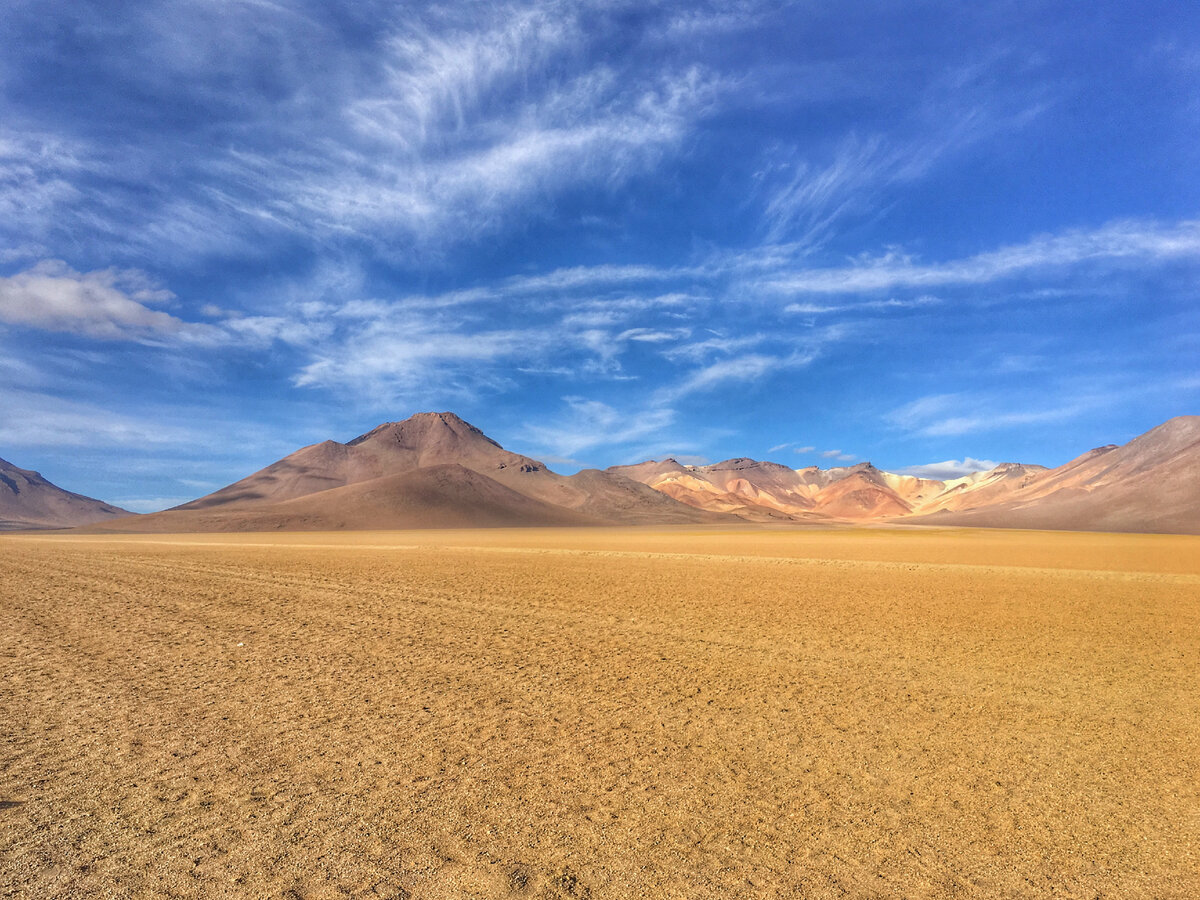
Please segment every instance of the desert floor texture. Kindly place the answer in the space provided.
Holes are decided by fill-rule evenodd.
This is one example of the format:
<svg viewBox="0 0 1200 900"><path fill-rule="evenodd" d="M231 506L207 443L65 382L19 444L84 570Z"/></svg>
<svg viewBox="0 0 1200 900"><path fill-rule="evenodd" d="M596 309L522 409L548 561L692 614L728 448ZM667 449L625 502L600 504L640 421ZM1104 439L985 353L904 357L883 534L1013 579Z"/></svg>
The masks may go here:
<svg viewBox="0 0 1200 900"><path fill-rule="evenodd" d="M169 536L2 536L0 546L0 897L942 897L1198 897L1200 880L1200 537L938 530L527 530L387 533Z"/></svg>

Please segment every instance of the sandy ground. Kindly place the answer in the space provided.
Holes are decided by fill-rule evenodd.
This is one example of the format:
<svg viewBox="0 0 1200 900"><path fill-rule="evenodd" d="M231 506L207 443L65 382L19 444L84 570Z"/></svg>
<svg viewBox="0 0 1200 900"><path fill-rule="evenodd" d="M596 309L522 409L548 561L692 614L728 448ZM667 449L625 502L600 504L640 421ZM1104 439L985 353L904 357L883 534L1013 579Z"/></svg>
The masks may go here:
<svg viewBox="0 0 1200 900"><path fill-rule="evenodd" d="M934 897L1196 897L1200 881L1200 537L949 531L610 530L167 536L0 536L0 895L24 897Z"/></svg>

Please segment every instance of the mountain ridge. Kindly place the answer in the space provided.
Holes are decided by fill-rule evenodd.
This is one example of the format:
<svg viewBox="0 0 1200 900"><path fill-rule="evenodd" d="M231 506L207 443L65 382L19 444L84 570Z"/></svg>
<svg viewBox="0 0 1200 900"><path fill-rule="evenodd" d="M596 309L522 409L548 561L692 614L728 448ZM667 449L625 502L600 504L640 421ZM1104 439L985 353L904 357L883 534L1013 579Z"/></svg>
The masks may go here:
<svg viewBox="0 0 1200 900"><path fill-rule="evenodd" d="M614 467L685 503L750 519L786 517L794 521L811 521L815 518L895 524L957 524L987 527L1020 527L1200 533L1200 416L1177 416L1120 446L1112 444L1097 447L1054 469L1026 463L1003 462L988 470L943 480L883 471L868 462L822 470L814 465L792 470L780 464L739 457L712 464L683 466L674 460L651 460L630 466Z"/></svg>
<svg viewBox="0 0 1200 900"><path fill-rule="evenodd" d="M133 515L129 511L90 497L63 489L43 477L39 472L22 468L0 458L0 531L73 527Z"/></svg>
<svg viewBox="0 0 1200 900"><path fill-rule="evenodd" d="M164 511L105 526L115 530L205 530L395 528L542 525L683 524L718 521L713 513L681 504L639 482L596 470L584 470L568 477L553 472L538 460L510 451L453 412L430 412L379 425L344 443L328 440L307 446L217 491Z"/></svg>
<svg viewBox="0 0 1200 900"><path fill-rule="evenodd" d="M120 531L463 527L475 525L666 525L754 523L792 524L877 523L892 525L954 525L1200 533L1200 416L1178 416L1122 445L1099 446L1054 469L1027 463L1003 462L988 470L943 480L881 470L868 461L824 470L814 466L795 469L774 461L735 457L705 465L685 465L671 458L560 475L534 458L510 451L456 414L428 412L381 424L344 443L328 440L308 445L221 489L158 514L101 521L90 528Z"/></svg>

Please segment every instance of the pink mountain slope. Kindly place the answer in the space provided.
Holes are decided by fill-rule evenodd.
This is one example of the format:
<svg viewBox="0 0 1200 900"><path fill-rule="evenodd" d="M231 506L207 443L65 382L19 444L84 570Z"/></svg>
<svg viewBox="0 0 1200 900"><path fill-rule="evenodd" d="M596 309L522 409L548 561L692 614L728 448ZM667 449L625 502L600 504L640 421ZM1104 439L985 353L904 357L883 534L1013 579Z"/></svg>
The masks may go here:
<svg viewBox="0 0 1200 900"><path fill-rule="evenodd" d="M19 468L0 458L0 530L36 528L62 528L83 525L133 515L128 511L85 496L66 491L53 484L36 472Z"/></svg>

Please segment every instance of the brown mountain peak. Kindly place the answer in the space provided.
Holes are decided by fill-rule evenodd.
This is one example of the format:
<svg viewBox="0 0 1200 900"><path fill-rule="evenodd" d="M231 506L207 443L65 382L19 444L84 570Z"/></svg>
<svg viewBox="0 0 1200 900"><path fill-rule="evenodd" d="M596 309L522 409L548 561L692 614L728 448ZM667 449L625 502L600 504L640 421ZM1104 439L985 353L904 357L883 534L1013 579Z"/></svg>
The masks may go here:
<svg viewBox="0 0 1200 900"><path fill-rule="evenodd" d="M1177 416L1133 439L1125 446L1131 450L1167 454L1176 453L1200 441L1200 416Z"/></svg>
<svg viewBox="0 0 1200 900"><path fill-rule="evenodd" d="M500 444L487 436L483 431L451 412L426 412L415 414L404 420L384 423L348 442L349 447L376 441L394 443L405 449L421 450L432 449L438 446L449 446L467 444L485 445L502 449Z"/></svg>
<svg viewBox="0 0 1200 900"><path fill-rule="evenodd" d="M1041 465L1035 464L1005 462L997 465L990 472L1009 474L1009 473L1018 474L1028 472L1035 472L1048 471L1047 467Z"/></svg>
<svg viewBox="0 0 1200 900"><path fill-rule="evenodd" d="M773 462L756 460L752 458L740 457L725 460L703 468L714 472L731 470L766 469L785 469L792 471L789 467Z"/></svg>

